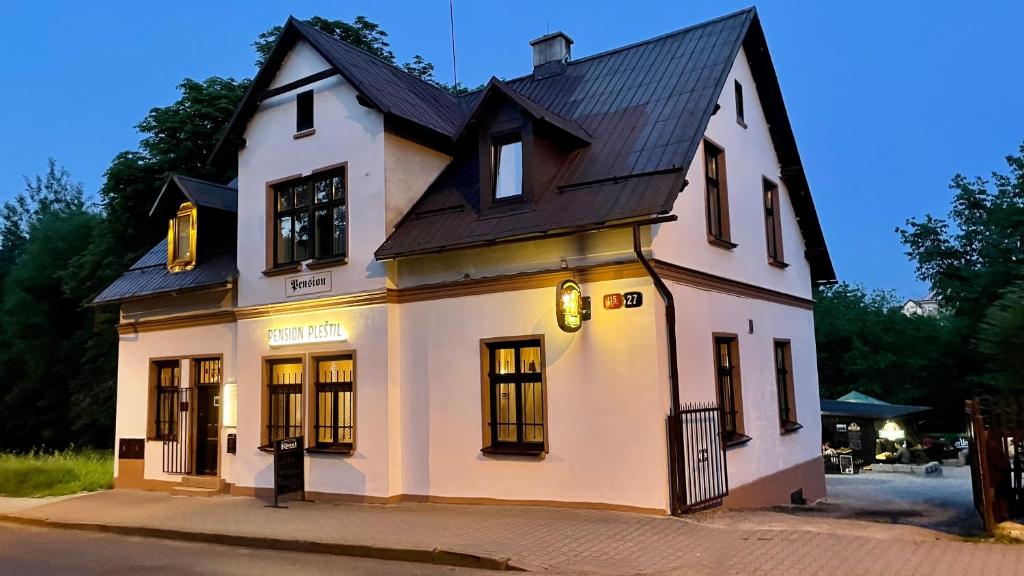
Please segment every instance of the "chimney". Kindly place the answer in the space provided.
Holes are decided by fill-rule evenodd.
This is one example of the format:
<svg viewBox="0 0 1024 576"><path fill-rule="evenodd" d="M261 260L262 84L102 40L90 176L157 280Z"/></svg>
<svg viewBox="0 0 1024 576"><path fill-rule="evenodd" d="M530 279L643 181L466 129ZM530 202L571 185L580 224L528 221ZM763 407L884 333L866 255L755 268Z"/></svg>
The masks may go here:
<svg viewBox="0 0 1024 576"><path fill-rule="evenodd" d="M534 78L541 78L559 74L565 70L565 63L570 60L572 39L561 30L538 38L530 42L533 52Z"/></svg>

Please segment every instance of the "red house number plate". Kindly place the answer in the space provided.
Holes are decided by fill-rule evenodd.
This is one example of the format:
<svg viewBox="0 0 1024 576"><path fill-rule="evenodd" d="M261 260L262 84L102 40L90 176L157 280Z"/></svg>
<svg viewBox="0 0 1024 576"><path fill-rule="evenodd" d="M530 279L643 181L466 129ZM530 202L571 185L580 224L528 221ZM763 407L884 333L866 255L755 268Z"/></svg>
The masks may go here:
<svg viewBox="0 0 1024 576"><path fill-rule="evenodd" d="M641 292L633 292L606 294L603 298L603 305L605 309L634 308L642 306L643 302L643 296Z"/></svg>

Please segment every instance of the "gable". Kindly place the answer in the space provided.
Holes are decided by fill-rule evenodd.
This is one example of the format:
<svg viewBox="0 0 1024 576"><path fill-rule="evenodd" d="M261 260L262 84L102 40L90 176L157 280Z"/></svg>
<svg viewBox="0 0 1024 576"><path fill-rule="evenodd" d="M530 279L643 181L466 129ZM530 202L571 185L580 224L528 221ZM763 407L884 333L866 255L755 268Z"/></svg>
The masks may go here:
<svg viewBox="0 0 1024 576"><path fill-rule="evenodd" d="M298 40L284 59L279 69L269 83L268 89L273 89L294 82L323 71L332 69L332 65L328 62L305 40Z"/></svg>

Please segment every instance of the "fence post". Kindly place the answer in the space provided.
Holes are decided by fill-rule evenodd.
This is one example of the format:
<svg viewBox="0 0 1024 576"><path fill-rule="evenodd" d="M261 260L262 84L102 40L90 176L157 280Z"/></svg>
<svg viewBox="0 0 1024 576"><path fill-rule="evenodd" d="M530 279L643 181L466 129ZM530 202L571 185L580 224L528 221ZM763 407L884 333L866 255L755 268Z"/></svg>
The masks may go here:
<svg viewBox="0 0 1024 576"><path fill-rule="evenodd" d="M976 506L983 522L985 531L991 534L994 530L997 524L994 511L995 501L995 488L993 484L992 467L989 451L989 435L980 412L980 405L977 399L973 401L966 401L967 411L969 415L973 440L973 453L971 457L973 471L972 480L976 480L979 484L975 488Z"/></svg>

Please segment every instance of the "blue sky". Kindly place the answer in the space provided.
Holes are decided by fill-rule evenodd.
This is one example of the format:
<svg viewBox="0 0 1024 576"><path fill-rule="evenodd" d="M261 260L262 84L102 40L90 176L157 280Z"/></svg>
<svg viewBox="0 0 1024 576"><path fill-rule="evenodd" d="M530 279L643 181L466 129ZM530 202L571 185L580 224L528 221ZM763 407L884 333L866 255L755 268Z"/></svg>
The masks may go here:
<svg viewBox="0 0 1024 576"><path fill-rule="evenodd" d="M945 212L952 194L947 183L955 172L981 176L1004 166L1002 158L1024 141L1024 34L1020 33L1024 4L1020 2L764 2L758 5L823 227L840 278L913 296L923 293L893 229L910 216ZM440 80L452 80L447 0L315 2L125 2L51 3L4 0L0 22L0 68L7 77L0 92L0 201L23 189L22 176L42 172L50 155L69 168L90 194L99 190L105 169L117 152L137 146L135 126L150 108L176 100L175 86L185 77L201 79L214 75L250 78L255 72L251 43L260 32L292 15L351 19L361 13L385 28L400 62L418 53L436 64ZM746 7L750 2L552 0L499 3L455 0L459 79L473 87L493 75L512 78L530 69L529 39L561 28L574 38L574 54L579 57L651 37Z"/></svg>

